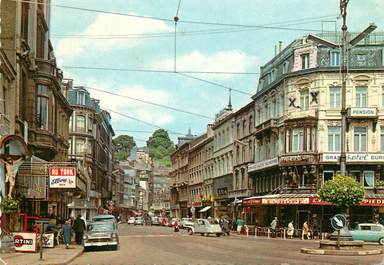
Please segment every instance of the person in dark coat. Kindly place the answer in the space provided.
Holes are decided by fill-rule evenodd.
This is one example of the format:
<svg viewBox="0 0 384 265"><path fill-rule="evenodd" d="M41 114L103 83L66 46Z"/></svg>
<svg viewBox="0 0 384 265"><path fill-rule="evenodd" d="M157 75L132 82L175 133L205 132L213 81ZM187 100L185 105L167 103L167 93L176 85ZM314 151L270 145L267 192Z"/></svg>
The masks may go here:
<svg viewBox="0 0 384 265"><path fill-rule="evenodd" d="M82 219L80 214L79 214L74 222L73 227L73 229L75 232L76 243L79 245L82 245L82 243L84 232L86 228L84 220Z"/></svg>
<svg viewBox="0 0 384 265"><path fill-rule="evenodd" d="M71 222L70 220L66 220L65 223L62 228L63 239L67 249L68 249L70 244L71 244L72 233L72 229Z"/></svg>

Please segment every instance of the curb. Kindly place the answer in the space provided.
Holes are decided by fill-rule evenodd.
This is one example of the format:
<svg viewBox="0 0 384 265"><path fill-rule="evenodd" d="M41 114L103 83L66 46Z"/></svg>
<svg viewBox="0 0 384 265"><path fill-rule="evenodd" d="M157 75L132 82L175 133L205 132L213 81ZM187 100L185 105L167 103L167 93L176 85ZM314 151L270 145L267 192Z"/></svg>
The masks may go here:
<svg viewBox="0 0 384 265"><path fill-rule="evenodd" d="M317 249L309 248L301 248L300 252L305 254L322 255L326 255L347 256L357 256L376 255L383 254L384 250L382 249L359 250L337 250L323 249L315 248Z"/></svg>

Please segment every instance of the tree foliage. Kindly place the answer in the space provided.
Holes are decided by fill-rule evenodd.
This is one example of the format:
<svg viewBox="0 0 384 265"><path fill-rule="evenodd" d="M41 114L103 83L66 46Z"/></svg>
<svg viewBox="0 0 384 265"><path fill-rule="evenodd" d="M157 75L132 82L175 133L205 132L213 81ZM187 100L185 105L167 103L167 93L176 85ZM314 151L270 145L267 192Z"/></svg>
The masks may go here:
<svg viewBox="0 0 384 265"><path fill-rule="evenodd" d="M117 160L122 161L127 160L128 156L129 157L131 149L135 146L136 146L136 144L132 136L126 135L121 135L113 139L114 151L114 155Z"/></svg>
<svg viewBox="0 0 384 265"><path fill-rule="evenodd" d="M170 156L175 150L173 142L170 139L168 134L166 130L162 129L157 129L152 135L147 142L147 146L149 149L149 154L153 159L157 160L162 164L166 166L170 166Z"/></svg>
<svg viewBox="0 0 384 265"><path fill-rule="evenodd" d="M364 187L353 178L349 176L337 176L332 180L326 181L318 193L319 196L322 201L326 201L334 204L344 209L348 208L351 206L361 202L364 198Z"/></svg>

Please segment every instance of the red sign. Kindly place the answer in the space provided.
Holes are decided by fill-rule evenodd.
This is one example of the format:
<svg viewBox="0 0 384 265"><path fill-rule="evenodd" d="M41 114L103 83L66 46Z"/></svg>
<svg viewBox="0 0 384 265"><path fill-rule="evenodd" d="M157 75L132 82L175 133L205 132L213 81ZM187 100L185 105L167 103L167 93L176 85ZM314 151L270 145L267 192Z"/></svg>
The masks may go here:
<svg viewBox="0 0 384 265"><path fill-rule="evenodd" d="M262 204L281 205L288 205L305 204L309 204L309 198L269 198L265 199L262 199Z"/></svg>
<svg viewBox="0 0 384 265"><path fill-rule="evenodd" d="M197 207L201 207L202 206L202 202L194 202L193 201L192 206L196 208Z"/></svg>
<svg viewBox="0 0 384 265"><path fill-rule="evenodd" d="M261 205L261 199L251 199L247 200L243 199L242 201L242 205L246 205L244 206L251 205Z"/></svg>
<svg viewBox="0 0 384 265"><path fill-rule="evenodd" d="M49 168L49 175L53 177L56 176L62 177L65 176L76 176L76 168L70 167L72 168L60 168L54 167L56 168Z"/></svg>

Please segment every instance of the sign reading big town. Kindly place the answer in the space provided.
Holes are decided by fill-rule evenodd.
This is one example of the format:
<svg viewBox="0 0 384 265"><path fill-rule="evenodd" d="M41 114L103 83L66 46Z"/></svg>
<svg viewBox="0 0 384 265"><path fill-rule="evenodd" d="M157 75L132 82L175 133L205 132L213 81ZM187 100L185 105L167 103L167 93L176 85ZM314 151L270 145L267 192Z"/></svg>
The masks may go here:
<svg viewBox="0 0 384 265"><path fill-rule="evenodd" d="M51 167L53 168L49 168L49 187L52 188L76 188L76 168L74 167L67 167L63 168L55 167Z"/></svg>
<svg viewBox="0 0 384 265"><path fill-rule="evenodd" d="M346 160L351 163L356 162L384 162L384 153L347 153ZM338 162L340 158L340 154L332 153L324 153L322 156L322 161L325 162Z"/></svg>

